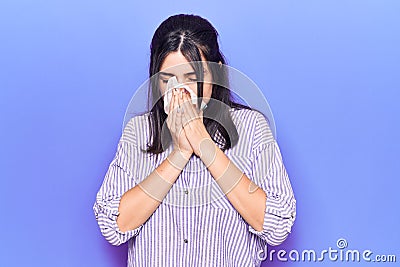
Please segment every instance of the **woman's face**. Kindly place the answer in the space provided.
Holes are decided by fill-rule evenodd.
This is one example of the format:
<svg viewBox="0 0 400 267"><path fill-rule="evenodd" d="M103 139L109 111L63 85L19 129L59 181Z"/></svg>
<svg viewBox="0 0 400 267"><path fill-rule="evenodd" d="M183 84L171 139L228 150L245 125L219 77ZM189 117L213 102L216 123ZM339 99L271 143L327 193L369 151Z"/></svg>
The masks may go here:
<svg viewBox="0 0 400 267"><path fill-rule="evenodd" d="M191 90L198 96L197 87L197 81L195 72L193 68L180 51L169 53L166 57L160 68L159 83L161 90L162 95L164 95L166 88L167 83L169 78L176 76L179 83L182 83L190 87ZM206 104L211 97L212 89L212 83L211 74L207 66L207 64L203 64L204 73L203 88L203 100ZM202 59L205 62L204 56Z"/></svg>

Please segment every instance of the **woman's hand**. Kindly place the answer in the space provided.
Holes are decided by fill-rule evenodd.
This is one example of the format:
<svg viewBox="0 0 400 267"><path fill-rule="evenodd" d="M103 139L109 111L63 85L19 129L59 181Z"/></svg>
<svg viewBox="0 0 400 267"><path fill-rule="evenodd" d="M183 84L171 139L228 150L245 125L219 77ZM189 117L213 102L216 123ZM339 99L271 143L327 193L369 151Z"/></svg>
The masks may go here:
<svg viewBox="0 0 400 267"><path fill-rule="evenodd" d="M206 139L213 144L213 142L203 123L203 111L198 112L195 105L191 101L190 94L185 90L183 94L183 103L180 102L181 107L183 107L184 111L182 115L182 119L183 127L185 133L194 153L200 157L201 155L200 148L200 144Z"/></svg>
<svg viewBox="0 0 400 267"><path fill-rule="evenodd" d="M167 125L170 131L172 137L173 145L173 149L182 153L185 157L190 158L193 153L193 150L187 138L183 129L183 125L182 120L183 113L178 111L179 105L182 110L182 103L183 103L182 99L179 99L180 95L178 89L173 89L173 94L169 108L169 114L166 120L167 121Z"/></svg>

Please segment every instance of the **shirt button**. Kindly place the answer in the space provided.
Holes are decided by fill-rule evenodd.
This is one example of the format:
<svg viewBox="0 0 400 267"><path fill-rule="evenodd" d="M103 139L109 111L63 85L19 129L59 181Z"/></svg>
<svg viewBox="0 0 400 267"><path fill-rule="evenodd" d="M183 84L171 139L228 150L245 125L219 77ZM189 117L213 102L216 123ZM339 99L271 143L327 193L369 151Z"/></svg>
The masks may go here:
<svg viewBox="0 0 400 267"><path fill-rule="evenodd" d="M188 190L186 188L184 191L185 194L188 194Z"/></svg>
<svg viewBox="0 0 400 267"><path fill-rule="evenodd" d="M186 239L182 240L185 242L183 243L188 243L188 240Z"/></svg>

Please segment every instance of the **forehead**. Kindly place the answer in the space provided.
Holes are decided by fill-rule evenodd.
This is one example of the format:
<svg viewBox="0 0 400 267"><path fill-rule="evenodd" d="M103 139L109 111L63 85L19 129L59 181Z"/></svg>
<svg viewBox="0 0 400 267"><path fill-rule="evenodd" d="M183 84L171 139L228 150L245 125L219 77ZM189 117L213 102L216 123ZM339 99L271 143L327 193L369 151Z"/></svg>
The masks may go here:
<svg viewBox="0 0 400 267"><path fill-rule="evenodd" d="M178 71L186 70L193 71L189 63L180 51L176 52L172 52L167 55L163 62L161 66L160 71L171 70L180 70Z"/></svg>
<svg viewBox="0 0 400 267"><path fill-rule="evenodd" d="M180 51L176 51L178 52L172 52L167 55L162 64L160 68L160 72L164 72L178 74L192 73L194 70L190 63L183 55ZM205 69L207 64L203 64L203 66Z"/></svg>

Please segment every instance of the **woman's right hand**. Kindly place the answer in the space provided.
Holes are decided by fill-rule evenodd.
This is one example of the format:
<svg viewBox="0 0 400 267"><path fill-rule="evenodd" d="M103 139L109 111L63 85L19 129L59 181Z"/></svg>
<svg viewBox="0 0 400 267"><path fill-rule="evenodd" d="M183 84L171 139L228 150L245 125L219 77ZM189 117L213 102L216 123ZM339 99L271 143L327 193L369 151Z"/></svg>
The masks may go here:
<svg viewBox="0 0 400 267"><path fill-rule="evenodd" d="M185 157L189 158L193 154L193 150L186 136L185 132L183 128L182 117L182 112L178 112L178 106L183 107L183 99L180 99L180 90L184 89L174 89L172 98L169 107L169 114L166 120L167 121L167 125L170 131L172 137L173 145L173 149L182 153ZM186 92L181 92L184 93Z"/></svg>

